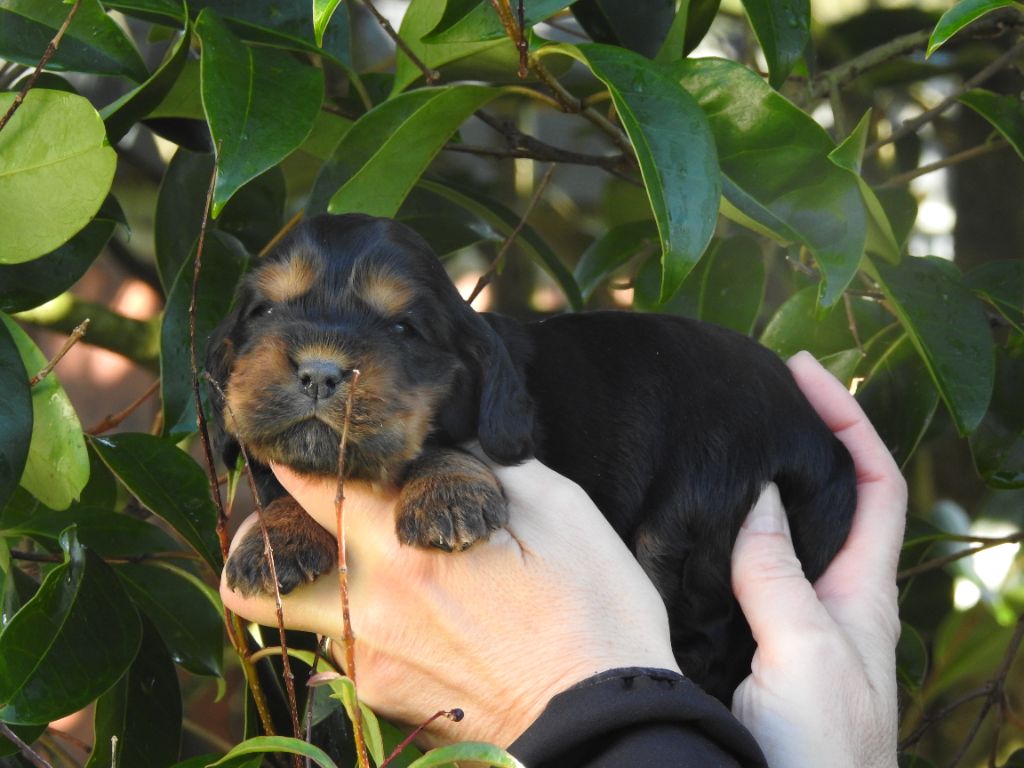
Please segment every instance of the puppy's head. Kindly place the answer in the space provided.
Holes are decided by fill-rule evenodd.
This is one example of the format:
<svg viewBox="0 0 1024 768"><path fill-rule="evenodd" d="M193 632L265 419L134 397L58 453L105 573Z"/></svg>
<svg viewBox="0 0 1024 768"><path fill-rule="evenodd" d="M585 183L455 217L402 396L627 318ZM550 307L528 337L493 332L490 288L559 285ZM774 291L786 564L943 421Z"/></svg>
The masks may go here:
<svg viewBox="0 0 1024 768"><path fill-rule="evenodd" d="M418 455L428 437L457 442L477 435L484 450L496 461L514 464L532 451L530 405L523 381L498 335L461 299L431 248L409 228L390 220L352 214L316 217L299 225L241 282L234 307L209 340L206 368L226 395L211 397L218 448L226 462L233 464L241 442L251 458L263 464L276 461L306 473L336 474L339 444L354 370L360 371L353 395L346 461L347 475L385 480Z"/></svg>

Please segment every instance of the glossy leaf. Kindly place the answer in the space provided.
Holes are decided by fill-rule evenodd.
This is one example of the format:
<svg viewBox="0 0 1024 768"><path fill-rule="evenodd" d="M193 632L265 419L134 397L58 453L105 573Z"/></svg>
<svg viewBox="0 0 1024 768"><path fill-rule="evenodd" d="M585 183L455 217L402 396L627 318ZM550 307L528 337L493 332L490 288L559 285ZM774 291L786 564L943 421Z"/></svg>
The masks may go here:
<svg viewBox="0 0 1024 768"><path fill-rule="evenodd" d="M670 0L656 0L652 2L637 3L633 0L579 0L571 6L572 13L588 35L595 42L620 46L650 58L655 58L675 19L675 3Z"/></svg>
<svg viewBox="0 0 1024 768"><path fill-rule="evenodd" d="M82 430L78 417L55 373L51 373L32 388L32 438L20 484L34 496L51 509L65 510L78 497L89 478L89 461ZM6 316L0 315L20 354L24 369L31 377L45 367L48 361L24 331Z"/></svg>
<svg viewBox="0 0 1024 768"><path fill-rule="evenodd" d="M9 534L56 542L63 531L70 525L76 525L78 540L102 557L131 557L152 554L156 552L183 551L183 547L172 537L159 527L139 519L107 509L77 505L68 510L38 512L23 522L8 529Z"/></svg>
<svg viewBox="0 0 1024 768"><path fill-rule="evenodd" d="M210 497L206 474L192 458L169 442L151 435L139 433L122 433L114 436L92 438L92 445L103 460L121 481L146 507L169 523L204 559L218 573L222 565L222 558L216 532L217 512Z"/></svg>
<svg viewBox="0 0 1024 768"><path fill-rule="evenodd" d="M53 57L46 65L50 70L83 72L127 77L136 81L144 80L148 73L138 52L123 30L106 13L98 0L83 0ZM69 13L70 5L58 2L40 2L36 0L0 0L0 57L34 67Z"/></svg>
<svg viewBox="0 0 1024 768"><path fill-rule="evenodd" d="M616 271L644 250L659 247L656 224L649 219L622 224L611 228L603 235L588 246L581 256L574 271L574 277L585 300L589 299L596 289Z"/></svg>
<svg viewBox="0 0 1024 768"><path fill-rule="evenodd" d="M174 24L181 25L183 16L183 8L181 3L174 0L104 0L103 6L121 11L127 15L133 16L160 24Z"/></svg>
<svg viewBox="0 0 1024 768"><path fill-rule="evenodd" d="M137 656L122 678L97 700L94 716L94 747L85 768L107 768L112 765L132 766L136 768L164 768L174 762L179 754L182 729L182 698L174 663L152 624L144 619L141 645ZM111 736L116 737L116 754L113 748Z"/></svg>
<svg viewBox="0 0 1024 768"><path fill-rule="evenodd" d="M430 751L410 764L408 768L441 768L455 763L474 762L498 768L524 768L518 760L501 748L491 744L480 742L463 742L438 748Z"/></svg>
<svg viewBox="0 0 1024 768"><path fill-rule="evenodd" d="M191 303L195 258L194 252L182 267L170 291L161 327L161 385L164 433L179 438L197 430L191 365L189 308ZM208 230L205 242L198 288L196 294L195 333L197 372L203 371L208 338L216 325L228 312L233 298L233 289L248 265L248 254L238 241L222 232Z"/></svg>
<svg viewBox="0 0 1024 768"><path fill-rule="evenodd" d="M216 218L227 201L243 184L279 162L302 143L311 130L323 99L323 76L321 70L303 65L286 53L271 48L246 45L233 34L215 13L208 9L201 13L196 23L196 30L202 41L201 86L203 105L214 143L218 148L218 174L211 213Z"/></svg>
<svg viewBox="0 0 1024 768"><path fill-rule="evenodd" d="M329 673L323 678L331 691L331 697L341 702L351 722L355 722L355 707L359 705L362 722L363 733L368 753L376 765L380 765L383 761L385 756L381 731L378 719L371 709L358 700L355 684L350 678L334 673Z"/></svg>
<svg viewBox="0 0 1024 768"><path fill-rule="evenodd" d="M33 407L28 375L23 364L18 348L6 324L0 324L0 423L3 427L0 431L0 508L5 504L18 485L27 461L33 425Z"/></svg>
<svg viewBox="0 0 1024 768"><path fill-rule="evenodd" d="M98 256L114 232L118 223L124 223L125 217L114 197L108 197L94 218L69 240L48 254L21 264L0 265L0 311L17 312L37 307L69 289L82 277Z"/></svg>
<svg viewBox="0 0 1024 768"><path fill-rule="evenodd" d="M723 193L731 207L723 207L723 213L785 241L802 243L812 251L824 278L819 301L828 307L837 300L858 269L865 246L867 215L855 174L834 164L828 156L836 148L826 132L810 117L774 91L750 69L723 58L680 61L670 69L688 91L693 94L709 118L723 178Z"/></svg>
<svg viewBox="0 0 1024 768"><path fill-rule="evenodd" d="M938 392L926 368L907 335L903 333L898 340L890 345L869 372L863 385L858 389L857 398L894 458L901 467L910 459L931 423L939 402Z"/></svg>
<svg viewBox="0 0 1024 768"><path fill-rule="evenodd" d="M769 83L776 89L782 85L807 46L810 34L810 0L743 0L743 4L766 59L769 71Z"/></svg>
<svg viewBox="0 0 1024 768"><path fill-rule="evenodd" d="M926 365L961 434L966 435L975 429L985 414L993 388L994 360L992 336L980 304L947 261L927 257L906 259L897 267L881 264L876 265L882 288Z"/></svg>
<svg viewBox="0 0 1024 768"><path fill-rule="evenodd" d="M496 201L488 198L471 189L451 184L443 184L422 179L419 184L422 188L435 193L477 215L505 237L509 236L520 223L520 216ZM517 236L515 247L523 251L558 284L573 309L582 309L583 300L572 274L562 262L558 256L536 231L527 224L522 227Z"/></svg>
<svg viewBox="0 0 1024 768"><path fill-rule="evenodd" d="M488 51L507 50L505 57L512 66L506 71L514 71L512 61L518 59L518 54L504 35L496 39L480 42L459 42L447 43L425 42L422 38L442 20L446 5L435 0L412 0L407 8L398 33L422 63L434 70L456 61L469 58ZM396 50L395 74L391 92L392 97L404 90L423 76L421 69L401 50Z"/></svg>
<svg viewBox="0 0 1024 768"><path fill-rule="evenodd" d="M149 114L167 95L183 69L189 53L191 36L191 27L187 26L164 62L144 83L107 106L101 111L110 143L115 144L131 129L133 125Z"/></svg>
<svg viewBox="0 0 1024 768"><path fill-rule="evenodd" d="M421 187L412 190L397 213L395 218L409 226L424 238L439 257L443 258L447 255L481 242L500 242L502 238L483 218L448 200Z"/></svg>
<svg viewBox="0 0 1024 768"><path fill-rule="evenodd" d="M964 283L979 296L992 305L1019 333L1024 334L1024 259L989 261L964 275Z"/></svg>
<svg viewBox="0 0 1024 768"><path fill-rule="evenodd" d="M232 748L223 758L209 764L208 768L216 768L220 766L224 766L239 756L254 754L283 753L300 755L309 759L322 768L338 768L325 752L319 748L302 740L291 737L275 736L257 736L246 740Z"/></svg>
<svg viewBox="0 0 1024 768"><path fill-rule="evenodd" d="M469 3L472 7L466 12L467 3L447 3L449 7L456 9L456 14L446 12L436 28L424 37L424 41L430 43L455 43L476 42L506 38L506 32L498 16L489 0L481 2ZM558 11L573 4L574 0L535 0L525 3L525 24L528 28L546 19Z"/></svg>
<svg viewBox="0 0 1024 768"><path fill-rule="evenodd" d="M692 97L661 67L633 53L608 46L590 44L581 46L558 45L545 49L564 53L584 63L609 89L613 103L634 148L657 225L662 247L662 276L660 299L663 303L678 289L707 246L714 232L722 183L715 151L715 142L705 115Z"/></svg>
<svg viewBox="0 0 1024 768"><path fill-rule="evenodd" d="M66 561L50 572L34 597L23 606L0 633L0 721L19 724L46 723L76 711L110 688L121 676L135 657L141 638L140 619L108 565L77 542L73 528L61 539Z"/></svg>
<svg viewBox="0 0 1024 768"><path fill-rule="evenodd" d="M1024 488L1024 400L1021 396L1021 384L1024 380L1024 350L1012 349L997 355L997 368L993 397L988 411L977 429L970 437L970 446L975 465L979 473L989 486L1003 489Z"/></svg>
<svg viewBox="0 0 1024 768"><path fill-rule="evenodd" d="M166 563L117 565L115 570L138 607L155 626L174 662L196 674L220 676L223 671L223 608L210 589L188 573Z"/></svg>
<svg viewBox="0 0 1024 768"><path fill-rule="evenodd" d="M702 278L699 315L702 320L726 327L744 334L750 334L760 312L766 277L763 254L757 240L741 235L718 241L706 258L709 262Z"/></svg>
<svg viewBox="0 0 1024 768"><path fill-rule="evenodd" d="M929 39L926 55L930 55L963 28L979 18L993 11L1009 7L1015 7L1019 10L1024 10L1024 4L1010 0L960 0L941 16Z"/></svg>
<svg viewBox="0 0 1024 768"><path fill-rule="evenodd" d="M393 216L398 210L406 196L443 146L466 119L500 93L497 89L471 85L429 89L429 97L418 106L392 133L379 133L373 153L331 197L327 207L331 213L360 212L380 216ZM358 121L339 144L336 154L345 152L347 143L362 123L366 122L365 131L374 130L377 112L373 110ZM396 101L412 95L407 94L391 101Z"/></svg>
<svg viewBox="0 0 1024 768"><path fill-rule="evenodd" d="M325 31L341 0L313 0L313 21L315 37L317 45L322 46Z"/></svg>
<svg viewBox="0 0 1024 768"><path fill-rule="evenodd" d="M927 648L919 632L910 624L902 621L900 635L896 650L897 670L899 682L906 688L912 691L918 690L923 683L928 670L928 653Z"/></svg>
<svg viewBox="0 0 1024 768"><path fill-rule="evenodd" d="M0 135L0 225L4 233L4 247L0 251L0 264L21 263L47 254L67 241L92 219L109 192L116 163L116 155L107 142L103 123L89 101L72 93L32 89ZM0 93L0 114L6 111L15 97L14 93Z"/></svg>
<svg viewBox="0 0 1024 768"><path fill-rule="evenodd" d="M858 346L845 307L839 306L824 310L819 309L816 304L815 289L812 285L795 293L778 308L767 324L760 338L760 342L786 359L802 350L808 351L820 359ZM861 298L851 298L851 306L860 337L867 338L873 335L892 319L876 302Z"/></svg>
<svg viewBox="0 0 1024 768"><path fill-rule="evenodd" d="M974 110L988 121L1010 144L1020 158L1024 161L1024 104L1016 95L1003 95L982 89L973 89L961 95L959 101Z"/></svg>

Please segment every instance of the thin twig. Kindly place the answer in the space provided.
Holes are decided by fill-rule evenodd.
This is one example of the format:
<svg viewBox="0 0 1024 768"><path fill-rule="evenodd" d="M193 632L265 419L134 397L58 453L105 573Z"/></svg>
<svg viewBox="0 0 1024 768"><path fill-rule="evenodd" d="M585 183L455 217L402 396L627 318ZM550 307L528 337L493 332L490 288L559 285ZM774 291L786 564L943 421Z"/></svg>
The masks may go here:
<svg viewBox="0 0 1024 768"><path fill-rule="evenodd" d="M90 321L87 317L83 322L76 326L65 341L61 348L47 364L37 374L30 378L28 386L33 387L50 374L55 367L77 342L81 340L88 328Z"/></svg>
<svg viewBox="0 0 1024 768"><path fill-rule="evenodd" d="M294 214L260 251L257 255L257 259L263 258L300 222L303 216L303 211L299 210L296 214Z"/></svg>
<svg viewBox="0 0 1024 768"><path fill-rule="evenodd" d="M133 413L150 397L160 388L160 379L155 379L139 397L123 410L115 414L108 415L102 420L90 428L86 430L86 434L97 435L106 432L118 426Z"/></svg>
<svg viewBox="0 0 1024 768"><path fill-rule="evenodd" d="M865 52L817 76L809 83L808 94L809 99L817 99L829 94L832 90L841 88L870 69L891 60L926 47L931 34L931 29L925 29L900 36Z"/></svg>
<svg viewBox="0 0 1024 768"><path fill-rule="evenodd" d="M464 713L462 709L458 708L454 708L450 710L440 710L411 732L407 737L397 744L393 750L380 765L379 768L385 768L405 750L422 731L436 720L442 717L449 719L450 721L458 723L464 718Z"/></svg>
<svg viewBox="0 0 1024 768"><path fill-rule="evenodd" d="M923 125L929 122L952 106L962 94L976 87L1008 66L1024 52L1024 41L1020 41L994 60L973 76L962 83L934 107L903 123L887 137L868 146L864 152L864 157L877 153L881 147L895 142L907 135L914 132Z"/></svg>
<svg viewBox="0 0 1024 768"><path fill-rule="evenodd" d="M999 138L980 145L970 148L896 176L876 185L876 189L896 187L905 185L914 179L932 172L1007 148L1009 143Z"/></svg>
<svg viewBox="0 0 1024 768"><path fill-rule="evenodd" d="M948 768L955 768L963 758L981 727L990 709L1003 697L1007 675L1024 638L1024 614L1018 619L1013 633L994 676L991 681L991 688L967 735L953 759L948 765ZM998 738L998 728L996 733L994 738Z"/></svg>
<svg viewBox="0 0 1024 768"><path fill-rule="evenodd" d="M38 768L53 768L53 766L37 753L14 732L7 724L0 722L0 734L17 746L23 757Z"/></svg>
<svg viewBox="0 0 1024 768"><path fill-rule="evenodd" d="M40 73L56 52L61 40L71 23L80 5L80 0L75 0L64 21L53 38L48 45L35 69L6 112L0 120L0 131L4 128L24 100L28 92L34 85Z"/></svg>
<svg viewBox="0 0 1024 768"><path fill-rule="evenodd" d="M919 723L909 735L899 742L898 749L902 751L917 743L930 728L937 724L942 722L951 714L962 705L988 695L991 689L991 681L980 688L963 695L944 707L938 712L927 716Z"/></svg>
<svg viewBox="0 0 1024 768"><path fill-rule="evenodd" d="M345 454L347 447L354 397L360 373L355 368L351 374L345 407L345 415L339 445L336 494L334 499L337 531L337 568L343 623L343 642L345 657L345 671L352 683L356 701L352 713L356 752L358 763L361 768L369 768L370 764L363 729L362 711L359 705L355 659L355 645L356 639L352 628L350 616L349 591L344 518L344 500Z"/></svg>
<svg viewBox="0 0 1024 768"><path fill-rule="evenodd" d="M505 240L494 259L485 272L481 275L467 300L467 304L471 304L487 286L492 282L498 267L502 262L511 246L519 235L551 179L556 166L553 162L546 171L530 200L520 220Z"/></svg>
<svg viewBox="0 0 1024 768"><path fill-rule="evenodd" d="M902 581L941 567L979 552L1005 544L1010 544L1024 541L1024 532L1018 532L1004 537L996 538L968 537L953 540L967 540L980 544L976 547L967 548L936 558L906 569L897 573L897 580Z"/></svg>
<svg viewBox="0 0 1024 768"><path fill-rule="evenodd" d="M429 68L411 49L395 30L388 20L380 13L371 0L363 0L364 5L368 8L386 34L390 37L395 44L423 74L428 85L432 85L440 80L440 74L435 70Z"/></svg>

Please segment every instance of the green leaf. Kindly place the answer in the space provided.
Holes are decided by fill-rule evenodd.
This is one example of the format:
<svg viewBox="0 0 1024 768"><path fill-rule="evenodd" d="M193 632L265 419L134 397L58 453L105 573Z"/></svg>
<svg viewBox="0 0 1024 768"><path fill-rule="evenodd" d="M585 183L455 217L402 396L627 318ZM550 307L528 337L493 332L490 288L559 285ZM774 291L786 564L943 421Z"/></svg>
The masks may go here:
<svg viewBox="0 0 1024 768"><path fill-rule="evenodd" d="M180 0L103 0L103 6L121 11L128 15L135 16L159 24L181 27L183 18L183 7Z"/></svg>
<svg viewBox="0 0 1024 768"><path fill-rule="evenodd" d="M836 148L826 132L809 116L773 90L754 72L739 64L722 59L701 59L678 62L671 69L708 115L723 176L723 193L730 206L723 206L723 214L740 219L740 223L767 232L784 241L801 243L811 250L824 277L819 301L827 307L833 304L856 273L864 251L868 219L856 175L830 161L829 154Z"/></svg>
<svg viewBox="0 0 1024 768"><path fill-rule="evenodd" d="M92 445L103 460L121 481L146 507L169 523L205 560L218 573L222 566L222 557L216 532L217 512L211 499L206 474L192 458L169 442L151 435L139 433L123 433L113 436L91 438Z"/></svg>
<svg viewBox="0 0 1024 768"><path fill-rule="evenodd" d="M211 9L201 12L195 25L202 42L201 87L203 105L214 143L218 148L218 175L211 214L216 218L227 201L243 184L279 162L301 144L310 133L323 99L323 75L320 69L301 64L287 53L270 48L249 46L241 42Z"/></svg>
<svg viewBox="0 0 1024 768"><path fill-rule="evenodd" d="M166 563L117 565L115 570L140 610L152 621L174 661L195 674L219 676L223 673L223 608L212 590L193 576Z"/></svg>
<svg viewBox="0 0 1024 768"><path fill-rule="evenodd" d="M703 274L699 313L700 319L749 335L760 312L766 279L764 260L759 243L751 237L741 235L719 240L706 258L709 262Z"/></svg>
<svg viewBox="0 0 1024 768"><path fill-rule="evenodd" d="M857 340L853 334L848 316L843 305L824 310L817 308L815 297L816 288L812 286L798 291L779 307L766 326L759 341L785 359L802 350L809 351L819 359L857 347ZM863 298L851 297L851 309L861 338L870 337L892 318L877 303Z"/></svg>
<svg viewBox="0 0 1024 768"><path fill-rule="evenodd" d="M138 615L109 567L77 542L73 527L61 538L66 560L50 572L34 597L23 606L0 633L0 721L19 724L46 723L76 711L110 688L121 676L135 657L141 640L141 628Z"/></svg>
<svg viewBox="0 0 1024 768"><path fill-rule="evenodd" d="M443 258L464 248L482 242L500 242L502 238L484 219L453 202L418 186L412 190L394 218L409 226L424 238L439 257Z"/></svg>
<svg viewBox="0 0 1024 768"><path fill-rule="evenodd" d="M590 38L595 42L623 47L649 58L655 57L667 36L675 18L674 2L652 2L638 3L633 0L578 0L571 8L573 14ZM684 33L686 8L684 3L682 11L684 18ZM682 46L680 42L677 53L681 55Z"/></svg>
<svg viewBox="0 0 1024 768"><path fill-rule="evenodd" d="M80 72L127 77L136 81L144 80L148 73L138 52L128 37L115 21L106 14L98 0L83 0L47 68L51 70ZM58 2L40 2L36 0L0 0L0 57L34 67L70 11L70 5Z"/></svg>
<svg viewBox="0 0 1024 768"><path fill-rule="evenodd" d="M964 277L964 283L978 295L993 306L1019 333L1024 334L1024 259L1013 259L988 262L968 272Z"/></svg>
<svg viewBox="0 0 1024 768"><path fill-rule="evenodd" d="M0 324L0 424L4 425L0 432L0 508L5 504L18 485L27 461L33 426L33 407L28 375L23 364L18 348L6 324Z"/></svg>
<svg viewBox="0 0 1024 768"><path fill-rule="evenodd" d="M961 95L958 100L978 113L994 126L1001 135L1008 141L1020 158L1024 160L1024 105L1018 96L1002 95L982 89L973 89Z"/></svg>
<svg viewBox="0 0 1024 768"><path fill-rule="evenodd" d="M369 755L378 767L383 761L385 756L381 731L377 717L371 709L358 700L355 685L351 678L331 673L322 678L332 691L331 696L341 702L351 722L355 723L355 709L358 703L362 720L363 734Z"/></svg>
<svg viewBox="0 0 1024 768"><path fill-rule="evenodd" d="M142 84L107 106L101 111L110 143L115 144L138 122L145 117L164 100L182 71L189 54L192 27L188 24L161 66Z"/></svg>
<svg viewBox="0 0 1024 768"><path fill-rule="evenodd" d="M94 718L94 747L85 768L107 768L112 765L132 766L136 768L164 768L174 762L179 754L182 729L182 698L174 663L154 627L143 619L142 640L138 655L122 678L97 700ZM112 736L116 736L116 754L112 754Z"/></svg>
<svg viewBox="0 0 1024 768"><path fill-rule="evenodd" d="M606 233L589 245L582 255L574 271L574 277L585 300L589 299L596 289L617 270L643 251L659 245L656 224L650 220L642 220L622 224L611 228Z"/></svg>
<svg viewBox="0 0 1024 768"><path fill-rule="evenodd" d="M506 33L498 15L489 1L471 3L471 9L462 15L446 13L436 28L423 38L427 43L458 43L477 42L507 38ZM529 28L546 19L558 11L573 4L574 0L535 0L525 3L525 26ZM461 10L468 4L449 2L448 6ZM507 45L512 45L511 41L507 41Z"/></svg>
<svg viewBox="0 0 1024 768"><path fill-rule="evenodd" d="M477 215L506 238L520 225L520 217L510 209L470 188L449 183L445 184L423 179L418 185L428 191L433 192ZM525 225L520 229L515 242L516 246L528 255L535 263L546 271L561 289L574 310L582 309L583 300L572 274L561 261L557 255L532 227Z"/></svg>
<svg viewBox="0 0 1024 768"><path fill-rule="evenodd" d="M0 265L0 311L18 312L37 307L71 288L85 273L95 260L111 237L118 223L124 223L124 215L115 199L111 196L105 200L96 216L68 241L48 254L21 264Z"/></svg>
<svg viewBox="0 0 1024 768"><path fill-rule="evenodd" d="M19 738L23 742L31 745L37 740L42 733L46 731L48 725L42 723L41 725L25 726L15 726L10 728ZM16 755L20 753L20 747L0 733L0 758ZM24 765L24 763L11 763L11 765Z"/></svg>
<svg viewBox="0 0 1024 768"><path fill-rule="evenodd" d="M898 676L902 685L912 691L918 690L923 683L928 670L928 650L921 636L914 627L902 621L900 635L896 650Z"/></svg>
<svg viewBox="0 0 1024 768"><path fill-rule="evenodd" d="M662 246L662 279L660 297L662 303L673 295L706 248L714 231L722 185L712 133L706 117L692 96L680 87L676 78L664 74L670 71L628 51L595 44L575 46L562 44L550 46L544 50L564 53L586 64L609 89L613 103L634 148L657 225Z"/></svg>
<svg viewBox="0 0 1024 768"><path fill-rule="evenodd" d="M504 51L509 64L518 58L518 53L504 36L484 42L464 42L444 43L424 42L422 38L441 21L447 4L434 0L411 0L399 28L399 35L424 65L433 70L450 63L491 51ZM391 92L392 97L404 90L423 76L421 69L400 49L396 51L395 74ZM507 71L513 71L511 66Z"/></svg>
<svg viewBox="0 0 1024 768"><path fill-rule="evenodd" d="M985 414L993 388L994 360L992 336L980 304L963 283L952 264L932 257L904 259L899 266L875 264L882 289L923 360L960 433L965 436L976 428Z"/></svg>
<svg viewBox="0 0 1024 768"><path fill-rule="evenodd" d="M764 53L769 68L769 81L772 87L779 88L785 81L807 46L810 34L810 0L742 0L752 27Z"/></svg>
<svg viewBox="0 0 1024 768"><path fill-rule="evenodd" d="M315 38L318 46L322 46L325 31L333 15L340 4L342 0L313 0L313 19Z"/></svg>
<svg viewBox="0 0 1024 768"><path fill-rule="evenodd" d="M110 190L117 157L107 142L103 123L89 101L72 93L34 89L29 91L22 104L0 134L0 227L4 232L4 246L0 253L0 263L7 264L25 262L48 253L67 241L90 221ZM15 97L14 93L0 93L0 114L6 111Z"/></svg>
<svg viewBox="0 0 1024 768"><path fill-rule="evenodd" d="M474 85L462 85L429 90L427 99L390 133L379 133L373 154L330 198L328 209L331 213L360 212L380 216L394 216L404 199L437 154L459 126L477 110L500 94L500 90ZM345 152L350 137L365 123L360 133L376 130L377 110L373 110L361 118L339 143L336 154ZM414 94L395 97L392 102L408 98ZM385 122L390 122L392 114L388 111Z"/></svg>
<svg viewBox="0 0 1024 768"><path fill-rule="evenodd" d="M89 478L89 461L81 426L75 411L55 373L51 373L32 388L32 438L28 456L20 482L25 489L51 509L64 510L78 497ZM24 368L32 377L47 365L47 360L24 331L6 316L0 316L19 351Z"/></svg>
<svg viewBox="0 0 1024 768"><path fill-rule="evenodd" d="M139 519L107 509L77 505L68 510L56 511L47 510L33 515L23 522L8 529L6 533L10 535L27 536L43 540L57 541L64 530L70 525L76 525L77 539L103 558L132 557L160 552L182 551L180 544L161 528Z"/></svg>
<svg viewBox="0 0 1024 768"><path fill-rule="evenodd" d="M476 762L496 768L524 768L518 760L501 748L491 744L480 742L463 742L432 750L410 764L408 768L440 768L448 766L453 763L468 762Z"/></svg>
<svg viewBox="0 0 1024 768"><path fill-rule="evenodd" d="M909 461L931 423L939 402L939 395L924 363L916 353L908 335L903 333L895 342L888 346L867 375L864 384L857 390L857 398L897 463L902 467Z"/></svg>
<svg viewBox="0 0 1024 768"><path fill-rule="evenodd" d="M977 429L970 437L970 446L973 459L978 472L990 487L1003 489L1024 488L1024 401L1021 397L1021 383L1024 379L1024 350L1012 349L1005 352L999 350L993 396L989 409Z"/></svg>
<svg viewBox="0 0 1024 768"><path fill-rule="evenodd" d="M197 430L189 344L190 308L195 258L194 252L181 268L169 294L161 328L161 387L163 406L164 435L178 439ZM248 255L238 241L222 232L208 230L204 248L196 302L195 322L196 334L196 359L199 372L203 369L208 338L219 321L228 313L233 297L233 289L248 265Z"/></svg>
<svg viewBox="0 0 1024 768"><path fill-rule="evenodd" d="M239 756L252 754L283 753L297 754L309 758L322 768L338 768L325 752L313 745L292 737L272 736L258 736L249 739L237 745L222 758L209 764L209 768L214 768L222 766Z"/></svg>
<svg viewBox="0 0 1024 768"><path fill-rule="evenodd" d="M942 15L935 27L928 42L926 57L930 55L963 28L987 13L1003 8L1012 7L1024 11L1024 4L1011 0L960 0Z"/></svg>

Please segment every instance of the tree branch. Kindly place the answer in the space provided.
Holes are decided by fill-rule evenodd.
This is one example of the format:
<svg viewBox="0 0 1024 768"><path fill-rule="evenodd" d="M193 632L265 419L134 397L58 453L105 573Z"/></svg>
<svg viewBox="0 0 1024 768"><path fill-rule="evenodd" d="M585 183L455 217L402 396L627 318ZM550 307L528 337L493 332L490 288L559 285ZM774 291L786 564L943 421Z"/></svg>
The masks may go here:
<svg viewBox="0 0 1024 768"><path fill-rule="evenodd" d="M380 26L396 45L424 75L427 85L432 85L440 80L440 74L435 70L430 69L411 49L395 30L388 20L380 13L371 0L363 0L364 5L368 8Z"/></svg>
<svg viewBox="0 0 1024 768"><path fill-rule="evenodd" d="M898 572L896 581L903 581L921 574L941 567L979 552L1005 544L1017 543L1024 540L1024 532L1018 532L1004 537L994 538L968 537L960 540L972 541L980 544L980 546L962 549L940 557L932 559Z"/></svg>

